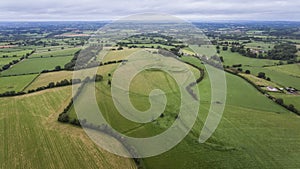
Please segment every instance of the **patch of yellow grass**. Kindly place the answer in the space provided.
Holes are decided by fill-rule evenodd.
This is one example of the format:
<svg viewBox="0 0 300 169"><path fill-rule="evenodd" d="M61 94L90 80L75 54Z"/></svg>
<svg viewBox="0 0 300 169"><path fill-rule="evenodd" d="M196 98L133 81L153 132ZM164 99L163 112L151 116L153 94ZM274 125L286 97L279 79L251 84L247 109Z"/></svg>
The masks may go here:
<svg viewBox="0 0 300 169"><path fill-rule="evenodd" d="M277 85L277 84L270 81L268 81L264 79L259 78L253 75L249 74L240 73L240 75L248 79L254 83L258 86L267 86L280 88L282 86Z"/></svg>

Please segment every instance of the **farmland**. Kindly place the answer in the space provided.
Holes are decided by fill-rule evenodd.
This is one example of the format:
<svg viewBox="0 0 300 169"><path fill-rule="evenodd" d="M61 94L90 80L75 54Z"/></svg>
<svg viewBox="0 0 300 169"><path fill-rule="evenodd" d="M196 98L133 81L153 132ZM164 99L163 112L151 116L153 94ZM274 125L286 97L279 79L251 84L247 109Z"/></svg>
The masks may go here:
<svg viewBox="0 0 300 169"><path fill-rule="evenodd" d="M224 65L228 65L231 66L235 64L242 64L245 68L252 67L260 67L264 66L273 65L277 63L279 63L279 61L270 60L266 59L260 59L250 58L243 56L238 53L235 52L235 53L228 51L221 51L220 56L223 56L224 60Z"/></svg>
<svg viewBox="0 0 300 169"><path fill-rule="evenodd" d="M0 77L0 85L1 83L0 89L0 93L3 93L7 91L14 91L18 92L22 91L25 87L33 81L36 76L39 76L36 74L33 74L29 75L18 76L4 77Z"/></svg>
<svg viewBox="0 0 300 169"><path fill-rule="evenodd" d="M5 71L1 72L1 75L15 75L22 74L35 73L39 73L43 71L44 70L53 70L57 66L65 67L63 66L70 61L73 57L74 56L63 56L65 57L60 57L38 58L26 59L15 65L11 68ZM31 66L34 65L36 66Z"/></svg>
<svg viewBox="0 0 300 169"><path fill-rule="evenodd" d="M236 23L194 23L212 40L207 44L206 37L199 42L195 40L193 44L187 44L185 39L175 39L171 35L183 33L177 26L171 28L173 32L164 34L166 30L156 31L151 29L150 33L142 33L147 28L136 25L126 25L124 30L111 30L107 33L130 34L141 29L141 33L110 43L108 39L88 40L88 37L105 24L96 22L80 23L75 22L65 23L51 23L28 23L30 27L17 26L13 28L2 26L0 32L0 68L24 56L22 60L11 64L0 72L0 94L7 92L10 95L0 95L0 150L0 168L110 168L139 169L232 168L286 168L297 169L300 165L300 153L299 116L297 111L300 110L299 55L299 40L292 31L300 31L298 26L285 30L289 25L276 26L286 23L276 23L268 25L259 22L255 24ZM181 108L182 95L180 89L187 90L192 97L197 88L201 99L193 98L195 102L200 103L199 111L188 112L198 114L195 123L187 136L173 148L159 155L138 159L123 158L101 148L102 144L96 145L80 126L89 126L91 132L96 135L99 142L118 149L127 154L144 152L147 147L134 147L129 140L101 129L104 124L99 124L93 113L92 99L88 92L95 91L96 102L106 121L118 132L131 137L139 138L152 137L164 132L172 126L176 120L185 120L178 114ZM126 93L134 108L142 112L148 110L152 103L161 105L162 101L148 98L156 88L163 91L166 97L167 102L162 114L155 114L149 122L143 123L132 121L123 116L116 105L125 100L122 96L111 94L115 89L118 93ZM225 106L224 112L213 112L222 117L217 129L205 143L198 143L200 132L204 128L210 109L214 105ZM226 102L213 97L212 88L216 82L210 80L212 73L224 73L226 84L220 93L226 93ZM143 64L143 70L133 77L127 90L123 85L132 71ZM180 86L172 76L159 68L175 73L185 85ZM98 74L82 78L75 77L81 70ZM190 76L189 69L199 81L188 84L186 80ZM79 95L72 99L72 90L82 85ZM78 59L78 50L91 49L91 57L87 51ZM83 111L75 111L74 103L84 107ZM267 91L268 86L278 88L277 92ZM78 60L84 62L78 70L75 65ZM287 87L292 87L295 91L288 91ZM71 86L72 80L79 84ZM95 79L95 86L90 82ZM257 76L263 73L265 77ZM124 104L125 110L129 104ZM189 84L193 84L190 91ZM295 111L288 108L292 106Z"/></svg>

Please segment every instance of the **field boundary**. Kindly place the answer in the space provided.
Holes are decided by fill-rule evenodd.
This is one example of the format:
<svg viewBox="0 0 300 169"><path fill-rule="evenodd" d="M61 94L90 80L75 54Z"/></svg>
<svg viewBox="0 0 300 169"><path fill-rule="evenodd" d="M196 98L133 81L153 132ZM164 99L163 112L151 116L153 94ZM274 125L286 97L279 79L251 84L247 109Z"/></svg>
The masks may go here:
<svg viewBox="0 0 300 169"><path fill-rule="evenodd" d="M24 87L21 91L22 92L24 92L26 88L27 88L38 78L41 74L40 72L35 78Z"/></svg>

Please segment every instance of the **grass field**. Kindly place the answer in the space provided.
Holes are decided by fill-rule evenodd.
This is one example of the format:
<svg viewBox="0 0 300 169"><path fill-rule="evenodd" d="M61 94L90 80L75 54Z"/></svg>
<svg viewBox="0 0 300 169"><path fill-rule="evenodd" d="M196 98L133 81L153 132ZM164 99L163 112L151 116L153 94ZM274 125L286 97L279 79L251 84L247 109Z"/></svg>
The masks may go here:
<svg viewBox="0 0 300 169"><path fill-rule="evenodd" d="M73 54L81 49L79 48L72 48L68 49L65 49L61 50L63 49L57 50L59 49L52 51L39 51L31 55L30 58L34 58L47 57L51 57L49 56L56 57L71 56L75 55ZM50 47L49 49L51 49Z"/></svg>
<svg viewBox="0 0 300 169"><path fill-rule="evenodd" d="M234 53L230 51L222 51L220 52L222 53L218 54L224 58L224 63L222 64L231 66L234 64L241 64L244 66L256 67L260 67L268 65L275 65L273 64L278 63L280 62L275 60L261 59L251 58L243 56L236 52Z"/></svg>
<svg viewBox="0 0 300 169"><path fill-rule="evenodd" d="M12 91L19 92L23 90L37 75L38 77L38 74L32 74L30 75L15 76L7 77L0 77L0 93L3 93L7 91Z"/></svg>
<svg viewBox="0 0 300 169"><path fill-rule="evenodd" d="M267 87L267 86L280 88L283 86L280 86L277 84L270 81L264 80L266 79L259 78L256 76L249 74L240 73L240 75L248 79L254 83L258 86L262 86Z"/></svg>
<svg viewBox="0 0 300 169"><path fill-rule="evenodd" d="M0 49L0 67L4 66L4 65L8 64L14 60L19 60L20 57L25 56L28 52L28 54L32 52L33 51L28 49L26 50L25 48L25 50L21 48L20 49L16 48L17 49ZM9 56L5 58L2 57L5 56Z"/></svg>
<svg viewBox="0 0 300 169"><path fill-rule="evenodd" d="M14 56L18 58L24 56L26 56L27 52L29 54L33 51L29 49L25 49L25 50L21 48L20 49L16 48L17 49L0 49L0 57L4 56L5 55L9 57L13 57Z"/></svg>
<svg viewBox="0 0 300 169"><path fill-rule="evenodd" d="M288 104L292 104L294 105L296 109L300 110L300 95L287 94L275 93L271 93L271 95L277 98L281 98L283 99L285 104L290 105Z"/></svg>
<svg viewBox="0 0 300 169"><path fill-rule="evenodd" d="M0 135L1 139L0 144L0 168L71 168L101 168L105 169L110 168L136 168L134 162L130 159L123 158L109 153L97 147L86 135L80 128L62 124L57 121L58 114L68 103L70 99L71 93L70 87L62 87L24 96L4 99L0 99ZM122 148L119 142L104 134L101 135L102 141L110 142L112 146Z"/></svg>
<svg viewBox="0 0 300 169"><path fill-rule="evenodd" d="M224 65L227 65L231 66L234 64L240 64L244 65L242 67L243 71L248 70L250 70L251 74L255 76L257 76L259 72L263 72L266 73L266 76L271 78L271 82L272 81L282 86L291 86L295 88L300 88L299 77L298 73L299 71L299 65L295 64L289 65L275 66L271 66L277 63L279 63L279 61L274 60L262 59L258 59L245 57L237 53L233 53L229 51L222 51L220 55L221 56L223 56L224 60ZM265 66L268 65L271 67L262 67Z"/></svg>
<svg viewBox="0 0 300 169"><path fill-rule="evenodd" d="M1 72L1 75L12 75L28 73L39 73L44 70L53 70L56 66L60 66L63 68L65 64L69 62L73 57L74 56L64 56L66 57L61 57L43 58L38 58L26 59L23 61L15 65L9 69L5 71Z"/></svg>
<svg viewBox="0 0 300 169"><path fill-rule="evenodd" d="M273 71L275 70L270 69L270 67L266 68L254 67L248 67L244 70L249 69L253 75L257 76L259 72L263 72L267 75L266 76L271 78L271 82L272 81L280 85L285 87L289 87L289 86L293 87L297 89L300 89L299 77L293 76L290 75L283 72L277 71ZM276 69L277 66L273 68Z"/></svg>
<svg viewBox="0 0 300 169"><path fill-rule="evenodd" d="M290 64L288 65L284 65L273 67L268 67L267 69L278 72L281 72L291 76L300 77L300 73L299 75L300 69L300 64Z"/></svg>
<svg viewBox="0 0 300 169"><path fill-rule="evenodd" d="M253 42L251 43L247 43L245 47L245 48L249 48L254 49L267 51L273 49L274 45L273 43L257 42Z"/></svg>
<svg viewBox="0 0 300 169"><path fill-rule="evenodd" d="M11 57L7 58L0 58L0 65L1 69L4 65L8 64L14 60L18 60L19 59L14 57Z"/></svg>
<svg viewBox="0 0 300 169"><path fill-rule="evenodd" d="M216 50L216 46L212 45L203 45L199 46L193 45L188 46L191 48L189 49L191 49L197 53L201 55L206 55L208 57L218 54L215 52L217 52Z"/></svg>

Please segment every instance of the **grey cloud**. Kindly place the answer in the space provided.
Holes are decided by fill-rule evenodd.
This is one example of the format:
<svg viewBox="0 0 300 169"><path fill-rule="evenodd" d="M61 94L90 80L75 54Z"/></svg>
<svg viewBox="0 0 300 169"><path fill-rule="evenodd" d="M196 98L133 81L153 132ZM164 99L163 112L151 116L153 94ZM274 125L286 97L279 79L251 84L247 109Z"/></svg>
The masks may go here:
<svg viewBox="0 0 300 169"><path fill-rule="evenodd" d="M0 20L95 20L114 19L133 14L149 12L167 13L181 17L185 19L198 20L203 20L207 19L211 20L234 19L259 20L300 20L300 15L298 11L300 7L300 2L289 0L284 1L282 0L268 0L264 1L258 0L205 0L173 0L175 1L165 0L113 0L109 1L105 0L42 0L38 1L32 0L25 0L21 1L17 0L8 0L0 3Z"/></svg>

